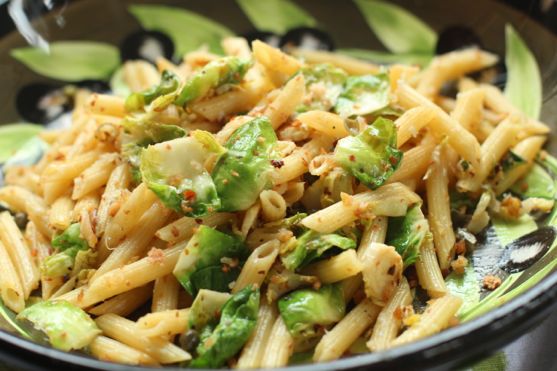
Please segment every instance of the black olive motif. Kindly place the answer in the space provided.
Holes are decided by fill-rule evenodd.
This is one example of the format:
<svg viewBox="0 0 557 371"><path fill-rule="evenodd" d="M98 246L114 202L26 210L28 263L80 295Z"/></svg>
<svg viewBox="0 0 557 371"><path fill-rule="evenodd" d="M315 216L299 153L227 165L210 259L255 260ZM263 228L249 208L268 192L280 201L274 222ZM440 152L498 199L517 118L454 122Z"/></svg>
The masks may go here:
<svg viewBox="0 0 557 371"><path fill-rule="evenodd" d="M442 54L456 50L474 46L481 48L482 44L480 38L468 27L456 25L457 26L451 26L442 31L439 35L436 47L436 54Z"/></svg>
<svg viewBox="0 0 557 371"><path fill-rule="evenodd" d="M248 42L251 47L252 41L259 40L268 44L274 47L279 47L281 37L275 33L263 31L252 31L242 35Z"/></svg>
<svg viewBox="0 0 557 371"><path fill-rule="evenodd" d="M32 83L21 88L17 94L15 103L17 112L25 121L42 124L47 124L53 121L66 112L69 112L73 107L73 95L76 87L88 89L92 91L101 93L109 90L109 85L105 82L97 80L84 80L75 83L62 86L58 85L42 83Z"/></svg>
<svg viewBox="0 0 557 371"><path fill-rule="evenodd" d="M139 30L127 36L120 44L120 57L122 62L129 60L136 60L140 59L155 63L156 59L161 56L171 60L175 49L172 40L164 33L157 31L153 31Z"/></svg>
<svg viewBox="0 0 557 371"><path fill-rule="evenodd" d="M331 51L335 48L333 40L329 34L321 30L309 27L300 27L289 30L286 34L284 34L280 41L280 47L282 48L297 47L302 49L315 50L322 50Z"/></svg>
<svg viewBox="0 0 557 371"><path fill-rule="evenodd" d="M499 268L508 273L516 273L525 270L541 258L549 249L553 243L557 234L555 227L544 226L513 241L507 245L499 261Z"/></svg>

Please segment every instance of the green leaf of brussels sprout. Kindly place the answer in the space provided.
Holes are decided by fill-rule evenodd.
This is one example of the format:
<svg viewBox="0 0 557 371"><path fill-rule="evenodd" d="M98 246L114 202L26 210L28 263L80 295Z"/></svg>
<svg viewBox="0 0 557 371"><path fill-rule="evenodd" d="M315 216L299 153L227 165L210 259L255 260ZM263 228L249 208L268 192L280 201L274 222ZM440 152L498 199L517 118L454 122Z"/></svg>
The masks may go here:
<svg viewBox="0 0 557 371"><path fill-rule="evenodd" d="M196 72L188 79L179 94L175 102L178 106L183 106L189 103L204 97L212 91L226 84L236 84L240 83L248 69L251 67L252 61L245 59L232 56L225 57L212 61Z"/></svg>
<svg viewBox="0 0 557 371"><path fill-rule="evenodd" d="M66 301L42 301L25 309L19 314L17 318L27 320L33 323L36 328L46 333L52 346L58 349L66 351L74 349L81 349L90 344L101 331L96 325L94 321L80 308Z"/></svg>
<svg viewBox="0 0 557 371"><path fill-rule="evenodd" d="M408 210L406 215L402 217L393 217L389 218L388 223L387 236L386 240L388 245L394 246L403 259L404 267L414 264L419 255L419 250L425 238L428 238L429 230L429 225L422 212L419 205L414 205Z"/></svg>
<svg viewBox="0 0 557 371"><path fill-rule="evenodd" d="M402 158L402 152L397 149L396 142L396 128L393 121L381 117L356 136L351 136L341 139L338 143L335 149L334 156L335 160L347 171L371 189L375 189L384 184L387 180L397 168Z"/></svg>
<svg viewBox="0 0 557 371"><path fill-rule="evenodd" d="M260 296L259 289L252 287L247 287L235 294L224 304L219 322L214 328L211 326L206 326L207 331L202 331L201 338L201 342L197 348L197 355L188 366L195 368L220 368L244 346L254 329L256 324L259 307Z"/></svg>
<svg viewBox="0 0 557 371"><path fill-rule="evenodd" d="M278 306L281 316L290 332L294 338L309 338L313 337L319 333L319 327L327 326L339 321L344 317L345 311L345 303L342 290L338 285L325 285L318 290L304 289L294 291L279 299Z"/></svg>
<svg viewBox="0 0 557 371"><path fill-rule="evenodd" d="M362 115L367 115L383 109L387 107L389 103L389 94L390 86L388 77L386 73L382 73L375 75L351 76L347 78L342 92L338 98L335 105L335 110L341 117L346 118Z"/></svg>
<svg viewBox="0 0 557 371"><path fill-rule="evenodd" d="M274 147L277 141L276 135L267 117L258 117L246 123L234 132L225 145L228 151L220 159L213 170L212 175L217 191L222 203L221 211L238 211L248 209L257 199L261 191L269 185L272 167L271 163Z"/></svg>
<svg viewBox="0 0 557 371"><path fill-rule="evenodd" d="M211 177L204 167L205 162L211 153L193 137L185 137L148 146L141 154L140 169L143 181L158 197L167 207L184 214L192 216L201 216L211 212L216 211L220 208L220 200L217 194L215 185Z"/></svg>
<svg viewBox="0 0 557 371"><path fill-rule="evenodd" d="M309 230L297 238L295 248L286 255L282 257L282 262L287 269L293 271L304 266L321 257L328 251L335 247L344 250L356 248L356 242L349 238L341 236L337 234L320 234L317 232Z"/></svg>
<svg viewBox="0 0 557 371"><path fill-rule="evenodd" d="M245 259L248 253L246 248L242 241L236 237L213 229L202 224L192 237L185 249L185 253L181 254L173 273L182 285L190 294L194 295L201 289L209 289L215 291L229 291L228 285L237 277L240 269L240 262ZM227 265L223 263L222 258L236 259L237 265L235 266ZM222 273L217 273L219 269Z"/></svg>

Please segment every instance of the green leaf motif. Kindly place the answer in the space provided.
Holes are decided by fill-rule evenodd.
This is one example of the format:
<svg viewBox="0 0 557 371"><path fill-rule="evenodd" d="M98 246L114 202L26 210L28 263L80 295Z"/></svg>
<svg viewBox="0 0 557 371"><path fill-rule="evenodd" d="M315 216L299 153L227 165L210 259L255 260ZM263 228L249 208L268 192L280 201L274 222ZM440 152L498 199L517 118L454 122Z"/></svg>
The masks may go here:
<svg viewBox="0 0 557 371"><path fill-rule="evenodd" d="M280 34L287 32L290 29L303 26L310 27L315 27L318 23L311 15L291 1L287 0L237 0L238 4L255 27L261 31L268 31Z"/></svg>
<svg viewBox="0 0 557 371"><path fill-rule="evenodd" d="M426 24L409 12L401 7L386 1L374 0L354 0L370 27L377 37L388 50L397 54L410 54L414 53L430 55L434 54L437 38L436 33Z"/></svg>
<svg viewBox="0 0 557 371"><path fill-rule="evenodd" d="M556 190L555 189L554 179L538 164L534 164L534 165L524 178L520 179L511 187L511 190L523 198L535 197L549 199L554 199Z"/></svg>
<svg viewBox="0 0 557 371"><path fill-rule="evenodd" d="M217 53L222 54L222 49L220 45L222 38L233 35L232 31L216 22L198 14L181 8L158 5L131 5L129 10L137 19L143 28L150 30L154 30L166 33L173 41L175 45L175 56L180 58L185 54L198 48L205 44L209 47L210 51Z"/></svg>
<svg viewBox="0 0 557 371"><path fill-rule="evenodd" d="M501 218L496 217L492 218L492 224L499 240L501 244L501 246L505 246L516 239L526 234L531 232L537 228L536 222L528 215L523 215L521 218L515 221L511 220L505 220Z"/></svg>
<svg viewBox="0 0 557 371"><path fill-rule="evenodd" d="M39 48L33 47L28 47L18 48L11 51L11 56L19 61L38 74L48 77L64 81L73 82L88 79L97 79L102 80L107 79L114 70L118 67L120 60L118 49L114 46L104 43L88 41L60 41L49 44L49 51L45 51Z"/></svg>
<svg viewBox="0 0 557 371"><path fill-rule="evenodd" d="M539 67L533 54L512 25L507 24L505 29L506 37L506 52L505 61L507 68L507 81L505 89L505 95L513 105L525 113L530 117L536 119L539 117L542 103L542 85Z"/></svg>
<svg viewBox="0 0 557 371"><path fill-rule="evenodd" d="M411 64L415 64L424 67L428 65L434 54L426 53L416 53L394 54L387 52L377 51L373 51L361 49L350 48L348 49L337 49L336 52L347 56L364 60L379 64L394 64L398 63Z"/></svg>
<svg viewBox="0 0 557 371"><path fill-rule="evenodd" d="M479 286L476 274L472 265L468 265L462 275L457 274L453 271L445 280L447 288L451 294L459 297L463 300L463 304L458 313L465 313L478 304L480 300L480 286Z"/></svg>
<svg viewBox="0 0 557 371"><path fill-rule="evenodd" d="M0 163L3 163L13 155L28 141L42 131L42 127L38 125L21 123L4 125L0 126Z"/></svg>

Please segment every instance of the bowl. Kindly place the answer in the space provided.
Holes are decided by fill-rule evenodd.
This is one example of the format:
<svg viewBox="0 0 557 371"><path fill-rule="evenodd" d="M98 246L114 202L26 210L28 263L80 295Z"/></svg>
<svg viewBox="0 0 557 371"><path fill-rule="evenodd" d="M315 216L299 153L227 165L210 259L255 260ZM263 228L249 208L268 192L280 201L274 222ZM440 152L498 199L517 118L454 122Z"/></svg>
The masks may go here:
<svg viewBox="0 0 557 371"><path fill-rule="evenodd" d="M68 84L81 84L101 91L111 88L110 72L98 77L82 73L65 75L56 68L46 70L23 64L15 58L14 50L27 46L26 38L39 45L62 40L103 42L120 48L115 64L120 64L119 58L137 57L139 45L146 36L157 40L163 53L172 58L191 44L178 40L163 27L150 16L131 11L156 2L144 1L81 0L52 2L44 7L33 1L24 1L24 12L18 15L32 18L32 28L19 18L20 32L10 32L0 40L1 124L25 121L41 122L48 126L59 125L57 118L67 107L45 117L43 112L33 112L21 102ZM557 306L557 273L553 270L545 273L538 282L520 295L478 317L423 340L382 352L358 355L323 364L291 366L292 370L329 370L333 369L370 370L419 369L442 369L459 367L495 351L523 334L549 315ZM505 55L505 24L512 24L531 50L540 67L543 89L541 120L557 130L557 35L557 6L549 2L510 2L455 0L450 2L429 0L391 1L409 11L444 38L445 43L436 47L446 50L462 47L467 43L479 43L483 48L501 56ZM285 47L294 43L302 46L310 38L309 44L327 49L376 51L376 58L388 58L391 53L367 24L365 16L355 2L332 0L297 0L293 2L305 15L281 18L282 13L266 15L257 20L262 11L254 1L225 2L216 0L194 1L164 0L155 4L177 7L201 15L236 34L252 38L263 38L269 42ZM78 353L66 353L26 340L2 329L0 333L0 361L10 369L123 370L125 366L99 361ZM432 58L433 50L420 50L400 56L418 62ZM487 231L479 248L489 249L493 241ZM550 140L546 150L557 155L556 140ZM214 26L212 31L218 36L222 29ZM500 64L500 73L504 74L504 65ZM107 65L107 70L113 71L115 66Z"/></svg>

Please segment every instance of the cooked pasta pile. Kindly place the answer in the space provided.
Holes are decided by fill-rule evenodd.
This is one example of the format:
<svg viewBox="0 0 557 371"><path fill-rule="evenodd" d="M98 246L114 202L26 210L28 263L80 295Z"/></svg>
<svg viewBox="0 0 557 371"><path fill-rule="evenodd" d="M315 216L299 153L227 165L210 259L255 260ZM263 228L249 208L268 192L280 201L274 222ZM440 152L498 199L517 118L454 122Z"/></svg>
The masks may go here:
<svg viewBox="0 0 557 371"><path fill-rule="evenodd" d="M554 201L529 198L524 201L507 191L528 172L548 135L549 127L520 113L495 86L466 76L493 66L498 57L477 49L465 49L436 57L426 69L400 64L383 67L327 52L293 50L290 55L256 40L251 49L243 38L224 39L225 58L201 50L187 54L180 66L159 58L156 68L143 61L126 62L121 75L132 92L127 98L78 90L71 128L41 134L51 148L36 165L8 167L0 201L12 210L0 213L0 295L6 306L47 334L53 347L65 350L82 349L99 359L129 364L181 364L191 367L231 367L246 368L286 366L294 353L311 352L314 362L333 360L355 352L352 345L364 343L368 351L375 352L427 337L455 324L462 299L448 291L443 278L451 271L460 273L466 268L466 240L484 229L493 215L515 220L525 213L550 211ZM450 201L457 195L463 201L458 211L468 218L463 226L452 220ZM423 312L413 310L416 292L424 292L431 299ZM11 214L26 212L29 222L21 230ZM449 82L459 91L455 98L441 92Z"/></svg>

